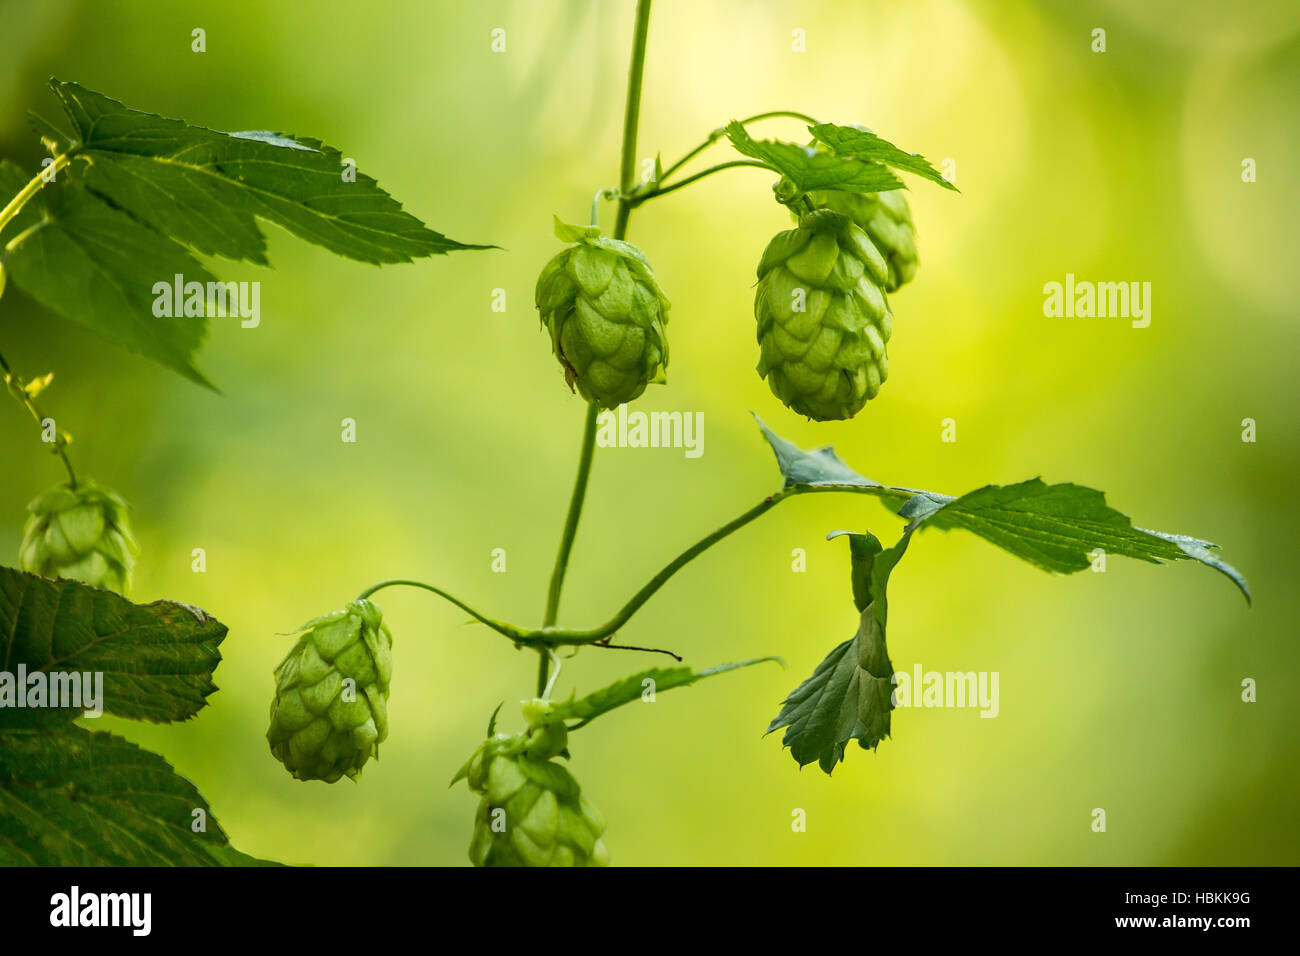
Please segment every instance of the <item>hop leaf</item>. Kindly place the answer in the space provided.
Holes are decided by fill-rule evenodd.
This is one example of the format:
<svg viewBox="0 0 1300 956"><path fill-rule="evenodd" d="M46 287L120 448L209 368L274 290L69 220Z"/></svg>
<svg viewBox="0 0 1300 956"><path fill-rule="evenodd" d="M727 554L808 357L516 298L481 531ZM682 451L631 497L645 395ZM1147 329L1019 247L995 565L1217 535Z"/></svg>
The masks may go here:
<svg viewBox="0 0 1300 956"><path fill-rule="evenodd" d="M276 688L267 736L272 753L297 779L333 783L345 775L355 780L370 757L378 755L378 745L386 738L388 726L386 708L391 676L391 634L383 623L381 610L370 601L363 599L349 603L346 608L304 624L297 643L276 669Z"/></svg>
<svg viewBox="0 0 1300 956"><path fill-rule="evenodd" d="M797 228L780 233L767 246L759 265L755 309L760 356L757 369L777 397L791 409L818 421L852 418L879 390L887 375L886 345L891 331L891 314L884 291L890 275L887 262L865 232L847 217L825 208L803 215Z"/></svg>
<svg viewBox="0 0 1300 956"><path fill-rule="evenodd" d="M565 225L556 218L556 237L576 243L555 256L542 270L536 286L535 301L555 354L564 369L567 383L589 401L610 409L639 397L650 382L663 382L668 361L668 345L664 328L670 304L656 280L643 252L626 241L600 237L596 228Z"/></svg>
<svg viewBox="0 0 1300 956"><path fill-rule="evenodd" d="M84 479L75 484L62 484L44 492L28 505L29 514L18 560L22 569L49 578L62 577L125 594L128 590L137 546L132 536L127 516L128 506L118 494L88 479Z"/></svg>

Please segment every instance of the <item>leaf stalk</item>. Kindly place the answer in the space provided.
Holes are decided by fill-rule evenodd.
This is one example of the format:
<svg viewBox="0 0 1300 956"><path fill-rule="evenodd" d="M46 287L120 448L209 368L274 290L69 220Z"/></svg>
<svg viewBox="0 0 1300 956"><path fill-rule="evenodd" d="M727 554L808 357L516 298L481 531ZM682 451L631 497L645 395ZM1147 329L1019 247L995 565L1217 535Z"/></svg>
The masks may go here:
<svg viewBox="0 0 1300 956"><path fill-rule="evenodd" d="M0 212L0 232L4 229L10 221L16 217L30 199L48 182L52 181L55 173L65 167L71 158L71 153L63 153L54 157L54 161L51 166L46 167L31 180Z"/></svg>

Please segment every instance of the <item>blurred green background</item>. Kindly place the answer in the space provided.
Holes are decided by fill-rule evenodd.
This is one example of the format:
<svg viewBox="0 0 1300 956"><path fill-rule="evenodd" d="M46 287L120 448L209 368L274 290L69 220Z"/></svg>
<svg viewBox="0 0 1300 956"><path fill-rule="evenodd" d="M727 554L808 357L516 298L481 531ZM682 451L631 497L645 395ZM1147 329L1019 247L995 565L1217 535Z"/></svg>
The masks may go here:
<svg viewBox="0 0 1300 956"><path fill-rule="evenodd" d="M845 460L878 480L953 493L1034 476L1093 485L1141 525L1217 540L1256 591L1252 610L1225 580L1191 563L1163 568L1115 558L1106 573L1054 579L970 536L924 534L891 582L890 650L896 668L999 671L1002 713L991 721L970 710L902 710L876 755L853 748L833 778L797 766L764 729L783 696L855 627L845 542L822 539L841 526L894 538L901 524L871 499L832 495L794 500L707 553L652 600L619 638L678 649L695 666L775 652L789 663L743 671L623 709L574 736L572 768L610 822L606 840L619 864L1231 864L1300 862L1296 546L1296 378L1294 279L1300 6L1283 0L1224 9L1217 3L816 2L775 4L659 0L652 19L639 153L673 160L726 120L780 107L871 128L938 163L953 158L960 196L908 177L923 257L917 281L896 295L889 384L854 422L810 424L783 408L754 373L753 270L765 242L788 223L760 170L733 170L641 208L630 225L672 299L670 384L649 390L638 408L704 412L705 455L690 461L678 450L600 449L562 608L562 623L599 623L679 550L774 490L779 476L748 412L805 447L832 442ZM381 269L345 261L269 227L273 270L218 261L222 278L262 282L261 328L217 319L199 365L225 392L215 396L40 309L12 288L0 304L0 347L22 374L57 373L43 403L74 436L74 462L131 500L142 551L133 598L198 603L230 626L211 707L183 727L101 722L164 755L205 794L237 847L256 856L314 864L464 864L475 799L446 785L503 699L506 730L516 730L537 661L423 592L390 590L380 598L396 640L390 738L358 784L299 784L271 758L264 737L274 667L290 643L283 633L389 576L437 582L499 618L537 624L575 465L583 408L565 388L530 301L537 270L557 249L550 216L584 222L593 191L616 180L632 2L123 2L0 2L0 153L34 170L42 157L24 112L56 112L45 78L72 79L138 107L220 129L273 128L334 143L436 230L503 248ZM0 553L16 558L26 501L62 477L21 408L0 410ZM1153 283L1153 322L1044 318L1042 285L1065 276ZM565 664L559 690L587 689L664 659L587 649ZM800 126L776 121L757 132L796 139ZM357 420L357 444L340 442L341 419ZM807 573L791 573L791 549L807 549ZM1241 182L1242 158L1258 161L1258 183ZM491 573L491 549L505 548L508 572ZM942 419L956 419L958 442L940 442ZM1258 680L1258 703L1239 700L1246 677ZM207 30L207 53L190 52L193 28ZM1240 441L1245 417L1258 421L1258 442ZM207 549L207 573L189 570L196 547ZM1107 811L1107 833L1090 830L1095 807ZM807 833L791 832L794 809L807 811ZM807 53L791 52L793 30L806 30ZM1107 30L1107 52L1091 52L1096 27ZM506 29L506 53L489 48L496 27Z"/></svg>

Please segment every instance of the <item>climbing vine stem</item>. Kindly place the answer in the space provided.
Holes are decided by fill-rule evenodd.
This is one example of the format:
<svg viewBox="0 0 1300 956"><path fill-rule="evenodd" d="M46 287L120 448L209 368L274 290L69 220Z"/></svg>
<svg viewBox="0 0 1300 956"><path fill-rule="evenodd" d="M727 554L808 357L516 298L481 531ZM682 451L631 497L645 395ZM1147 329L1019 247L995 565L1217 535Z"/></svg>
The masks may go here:
<svg viewBox="0 0 1300 956"><path fill-rule="evenodd" d="M633 204L628 197L633 187L636 164L636 149L651 0L637 0L633 42L629 70L620 166L620 189L614 238L625 239ZM596 420L600 409L594 404L588 404L578 471L548 590L543 628L551 627L556 622L565 574L583 506L594 453ZM545 695L548 685L550 659L544 648L539 648L537 691L539 696Z"/></svg>

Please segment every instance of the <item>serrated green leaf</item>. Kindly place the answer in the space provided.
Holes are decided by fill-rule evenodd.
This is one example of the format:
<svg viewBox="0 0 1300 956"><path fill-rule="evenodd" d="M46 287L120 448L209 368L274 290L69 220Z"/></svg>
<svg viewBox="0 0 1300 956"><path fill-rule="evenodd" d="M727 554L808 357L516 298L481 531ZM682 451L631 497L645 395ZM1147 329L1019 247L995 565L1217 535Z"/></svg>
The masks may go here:
<svg viewBox="0 0 1300 956"><path fill-rule="evenodd" d="M801 767L815 760L828 776L844 757L846 744L855 738L863 749L875 749L881 740L890 735L890 713L893 708L893 667L886 647L887 603L886 590L891 573L906 551L912 533L907 530L895 547L884 549L873 535L837 531L828 537L846 536L850 538L854 599L860 611L858 629L853 638L837 646L818 666L812 675L789 694L765 733L787 728L781 740Z"/></svg>
<svg viewBox="0 0 1300 956"><path fill-rule="evenodd" d="M648 669L615 682L586 696L553 703L549 716L564 720L579 720L580 723L569 729L575 729L618 707L641 699L647 688L646 681L652 682L650 688L654 693L691 684L710 676L768 661L782 662L780 658L770 656L717 665L698 672L687 666Z"/></svg>
<svg viewBox="0 0 1300 956"><path fill-rule="evenodd" d="M43 116L33 111L28 111L28 126L39 136L47 149L56 154L66 152L75 142L74 138Z"/></svg>
<svg viewBox="0 0 1300 956"><path fill-rule="evenodd" d="M357 171L355 181L344 181L342 153L315 140L264 131L224 133L129 108L117 101L73 83L51 80L51 88L59 99L79 141L69 154L90 160L87 168L78 168L90 186L141 221L200 252L265 264L265 240L255 220L259 218L277 223L303 239L350 258L371 263L393 263L456 250L490 248L459 243L427 228L369 177Z"/></svg>
<svg viewBox="0 0 1300 956"><path fill-rule="evenodd" d="M884 549L878 538L869 532L857 533L845 531L834 531L827 536L828 540L842 536L849 537L851 562L851 584L855 605L860 613L875 600L872 588L872 574L876 564L875 559Z"/></svg>
<svg viewBox="0 0 1300 956"><path fill-rule="evenodd" d="M800 192L826 189L859 192L879 192L902 188L904 184L882 164L839 155L815 147L771 140L754 140L739 121L732 121L726 128L728 139L741 154L767 164L790 179Z"/></svg>
<svg viewBox="0 0 1300 956"><path fill-rule="evenodd" d="M1154 531L1134 526L1128 516L1108 506L1101 491L1069 483L1047 485L1039 477L1009 486L988 485L958 498L935 492L883 485L861 475L844 463L829 446L806 452L777 435L755 416L763 435L775 453L783 478L782 494L798 494L807 491L838 490L873 495L909 522L909 530L931 526L940 530L965 529L1044 570L1069 574L1089 567L1095 550L1155 563L1193 559L1227 576L1250 602L1249 587L1241 573L1217 555L1217 545L1199 538Z"/></svg>
<svg viewBox="0 0 1300 956"><path fill-rule="evenodd" d="M855 472L837 456L832 446L806 451L779 436L769 428L755 415L755 420L775 454L782 474L784 489L798 485L857 486L866 489L877 489L882 487L878 483Z"/></svg>
<svg viewBox="0 0 1300 956"><path fill-rule="evenodd" d="M1038 477L1011 486L989 485L952 500L909 501L899 513L912 521L911 527L932 526L945 530L963 528L1044 570L1069 574L1089 568L1094 550L1156 563L1192 558L1223 573L1235 583L1249 602L1251 595L1242 574L1211 552L1217 546L1199 539L1136 528L1127 516L1107 505L1102 491L1069 483L1048 485Z"/></svg>
<svg viewBox="0 0 1300 956"><path fill-rule="evenodd" d="M201 846L204 852L213 860L216 865L223 867L280 867L285 865L276 861L265 860L253 857L238 850L228 844L216 844L203 842Z"/></svg>
<svg viewBox="0 0 1300 956"><path fill-rule="evenodd" d="M155 283L172 281L178 273L187 281L208 283L216 280L180 245L152 230L66 176L61 176L25 207L19 218L29 225L7 241L5 265L14 283L47 308L84 325L108 341L160 362L203 386L213 386L194 364L194 358L206 336L207 319L200 317L154 315Z"/></svg>
<svg viewBox="0 0 1300 956"><path fill-rule="evenodd" d="M195 715L216 688L211 677L221 658L218 648L228 629L200 609L169 601L136 606L118 594L69 580L51 580L9 568L0 568L0 671L15 675L21 664L27 672L103 674L103 711L121 717L160 722L183 720ZM23 712L0 706L0 726L14 723ZM81 708L63 712L69 718L80 713Z"/></svg>
<svg viewBox="0 0 1300 956"><path fill-rule="evenodd" d="M816 124L807 127L816 139L831 149L836 155L881 163L918 175L953 191L957 191L955 185L949 182L920 155L907 153L871 132L858 127L829 124Z"/></svg>
<svg viewBox="0 0 1300 956"><path fill-rule="evenodd" d="M0 727L0 866L29 865L53 866L270 865L234 850L200 794L161 757L113 735L69 725L52 732ZM195 833L196 810L203 811L205 831Z"/></svg>

